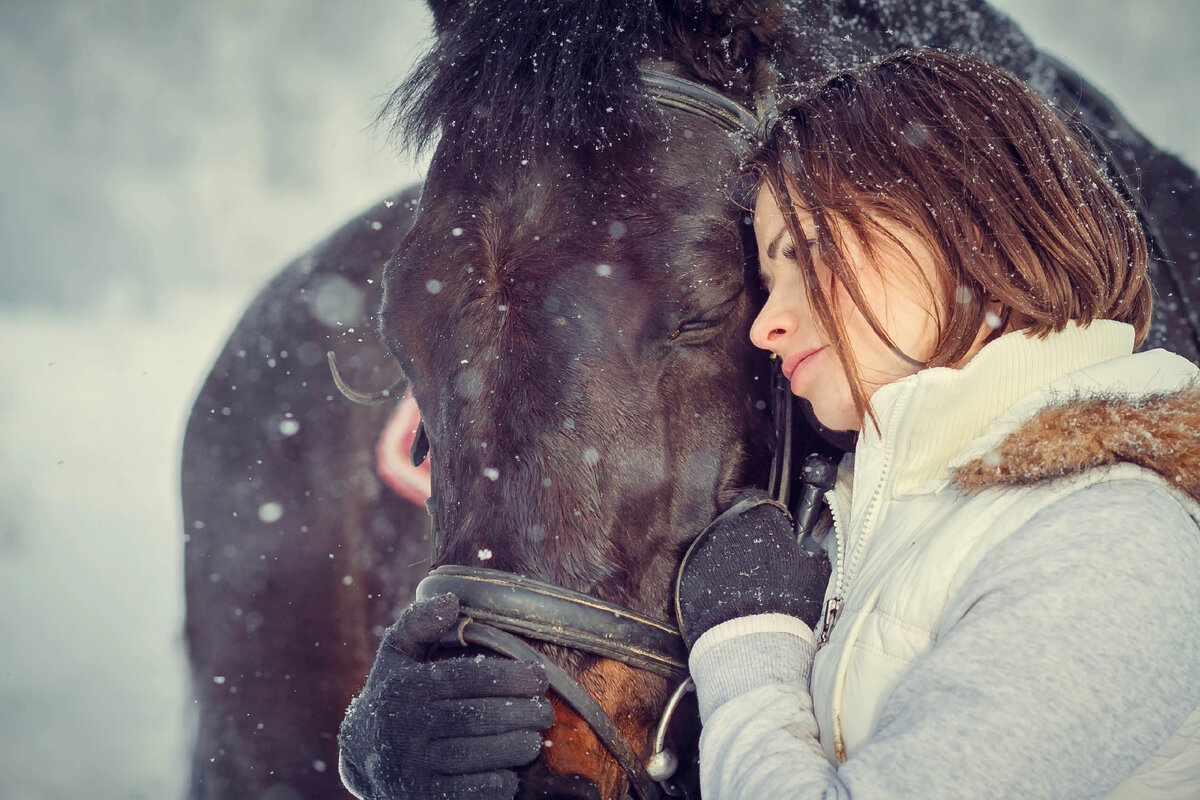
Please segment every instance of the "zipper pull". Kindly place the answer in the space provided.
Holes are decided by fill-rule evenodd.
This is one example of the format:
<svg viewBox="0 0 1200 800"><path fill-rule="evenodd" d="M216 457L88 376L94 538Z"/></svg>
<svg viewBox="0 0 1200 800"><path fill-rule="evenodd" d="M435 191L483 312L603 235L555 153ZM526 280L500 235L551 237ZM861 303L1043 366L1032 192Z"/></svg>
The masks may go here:
<svg viewBox="0 0 1200 800"><path fill-rule="evenodd" d="M842 597L832 597L826 603L821 634L817 642L817 649L819 649L828 643L831 631L840 613L843 603Z"/></svg>

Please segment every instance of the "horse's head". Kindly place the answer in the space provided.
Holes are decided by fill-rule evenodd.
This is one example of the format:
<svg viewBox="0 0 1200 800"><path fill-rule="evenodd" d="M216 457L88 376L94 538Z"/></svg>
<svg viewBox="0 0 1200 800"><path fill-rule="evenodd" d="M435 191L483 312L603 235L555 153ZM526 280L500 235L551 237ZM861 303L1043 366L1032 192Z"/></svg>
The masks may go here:
<svg viewBox="0 0 1200 800"><path fill-rule="evenodd" d="M669 50L661 21L642 19L609 3L580 3L556 17L475 3L437 11L439 44L401 96L409 135L440 134L412 232L386 268L383 331L411 383L431 445L433 513L441 563L502 569L553 583L668 621L672 574L684 548L735 488L762 479L767 449L762 360L747 341L758 282L746 257L748 212L733 202L736 158L730 134L710 120L682 111L656 108L637 78L637 64ZM672 687L666 679L611 660L558 650L553 655L594 696L644 756L650 731ZM560 706L544 761L552 773L585 775L608 797L620 796L624 777L587 726ZM748 93L748 63L736 80Z"/></svg>

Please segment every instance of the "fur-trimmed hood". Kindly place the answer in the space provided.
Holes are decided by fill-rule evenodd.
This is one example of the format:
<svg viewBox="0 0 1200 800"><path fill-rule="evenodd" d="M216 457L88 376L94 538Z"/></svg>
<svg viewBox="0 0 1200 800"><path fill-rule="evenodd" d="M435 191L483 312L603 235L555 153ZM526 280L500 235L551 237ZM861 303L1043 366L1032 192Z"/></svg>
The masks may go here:
<svg viewBox="0 0 1200 800"><path fill-rule="evenodd" d="M1099 319L1086 326L1070 323L1062 330L1041 338L1014 331L988 344L963 368L929 368L878 389L871 401L880 426L863 426L854 455L843 462L836 492L852 514L869 513L870 497L896 498L940 489L948 483L969 494L990 487L1035 486L1098 468L1133 469L1140 466L1157 474L1200 516L1200 369L1185 358L1163 350L1134 353L1134 330L1125 323Z"/></svg>
<svg viewBox="0 0 1200 800"><path fill-rule="evenodd" d="M1200 504L1200 382L1184 389L1136 397L1101 394L1045 407L985 454L958 466L953 473L955 481L967 494L997 486L1031 486L1122 463L1131 463L1154 472L1194 501Z"/></svg>

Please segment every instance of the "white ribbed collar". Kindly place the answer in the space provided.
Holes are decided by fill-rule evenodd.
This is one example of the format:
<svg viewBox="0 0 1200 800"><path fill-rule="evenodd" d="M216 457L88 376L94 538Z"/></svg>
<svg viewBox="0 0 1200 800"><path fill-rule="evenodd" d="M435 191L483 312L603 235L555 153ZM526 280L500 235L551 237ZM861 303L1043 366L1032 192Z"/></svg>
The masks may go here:
<svg viewBox="0 0 1200 800"><path fill-rule="evenodd" d="M1020 421L1007 414L1024 399L1073 372L1133 353L1134 329L1125 323L1098 319L1085 328L1071 323L1062 331L1038 340L1019 331L1007 334L983 347L963 368L928 368L879 389L871 400L882 436L867 419L855 450L855 472L875 472L887 463L888 494L894 497L935 481L928 489L946 484L949 464L987 431L989 440L998 436L992 425L1002 418L1009 421L1009 433ZM862 477L873 483L880 476L855 474L856 494ZM1040 404L1033 404L1030 415Z"/></svg>

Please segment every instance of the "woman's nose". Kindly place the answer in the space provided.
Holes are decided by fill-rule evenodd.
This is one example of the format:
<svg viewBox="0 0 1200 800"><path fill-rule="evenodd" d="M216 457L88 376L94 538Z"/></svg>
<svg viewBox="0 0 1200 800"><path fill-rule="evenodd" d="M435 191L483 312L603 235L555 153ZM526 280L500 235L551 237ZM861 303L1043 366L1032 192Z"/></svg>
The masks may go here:
<svg viewBox="0 0 1200 800"><path fill-rule="evenodd" d="M773 303L769 299L752 324L750 331L750 339L755 346L765 350L775 351L796 329L797 322L793 314Z"/></svg>

